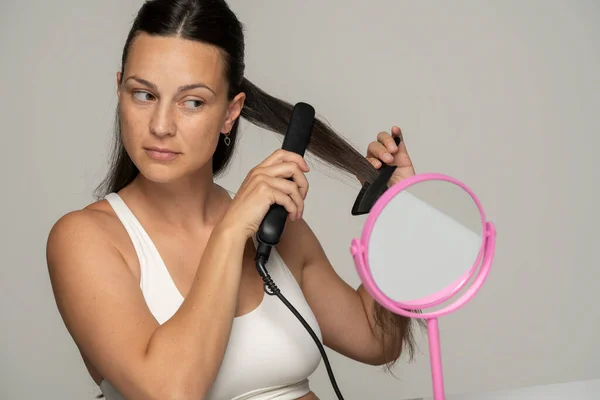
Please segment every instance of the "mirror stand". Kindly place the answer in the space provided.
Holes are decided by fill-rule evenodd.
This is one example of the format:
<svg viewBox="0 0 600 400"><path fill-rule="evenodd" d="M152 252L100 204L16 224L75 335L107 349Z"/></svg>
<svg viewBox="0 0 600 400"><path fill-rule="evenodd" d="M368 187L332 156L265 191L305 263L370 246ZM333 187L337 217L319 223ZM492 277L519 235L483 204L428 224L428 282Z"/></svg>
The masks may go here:
<svg viewBox="0 0 600 400"><path fill-rule="evenodd" d="M488 276L495 254L496 231L493 222L486 221L481 204L472 191L456 179L440 174L421 174L406 179L389 188L375 203L362 210L369 213L361 238L352 239L350 251L354 260L357 272L365 288L374 300L393 313L410 318L425 319L427 324L430 363L434 400L445 400L445 394L439 328L439 317L453 312L464 306L480 289ZM424 193L441 202L436 208L421 199ZM465 223L465 215L471 216L469 223ZM461 200L453 203L456 207L448 207L453 200ZM440 309L430 310L437 305ZM460 214L453 211L460 208ZM416 185L422 185L414 191Z"/></svg>
<svg viewBox="0 0 600 400"><path fill-rule="evenodd" d="M430 355L430 366L431 370L434 399L444 400L445 398L442 362L441 353L441 346L439 336L438 317L428 318L427 321L428 338Z"/></svg>

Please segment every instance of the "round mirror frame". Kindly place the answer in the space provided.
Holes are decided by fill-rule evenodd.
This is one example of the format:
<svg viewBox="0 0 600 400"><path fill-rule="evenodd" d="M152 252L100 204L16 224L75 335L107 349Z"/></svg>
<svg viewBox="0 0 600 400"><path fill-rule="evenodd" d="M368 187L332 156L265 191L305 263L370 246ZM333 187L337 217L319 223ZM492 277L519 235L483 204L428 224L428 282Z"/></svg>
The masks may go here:
<svg viewBox="0 0 600 400"><path fill-rule="evenodd" d="M357 272L365 288L374 299L383 306L394 313L413 318L435 318L449 313L461 307L470 300L483 284L489 272L494 254L496 233L493 223L486 221L482 205L476 195L463 183L447 175L432 173L428 174L418 174L404 179L392 186L379 198L370 211L363 228L361 239L353 238L350 250L354 260ZM470 195L478 209L481 217L482 231L482 242L475 263L457 280L442 290L429 296L407 302L400 302L390 298L383 293L377 285L372 276L368 262L368 247L371 233L379 215L386 206L397 194L418 183L432 180L439 180L452 183L460 187ZM439 304L449 299L462 289L479 269L479 273L472 284L458 300L439 310L428 313L422 311ZM418 310L421 312L417 313L410 310Z"/></svg>

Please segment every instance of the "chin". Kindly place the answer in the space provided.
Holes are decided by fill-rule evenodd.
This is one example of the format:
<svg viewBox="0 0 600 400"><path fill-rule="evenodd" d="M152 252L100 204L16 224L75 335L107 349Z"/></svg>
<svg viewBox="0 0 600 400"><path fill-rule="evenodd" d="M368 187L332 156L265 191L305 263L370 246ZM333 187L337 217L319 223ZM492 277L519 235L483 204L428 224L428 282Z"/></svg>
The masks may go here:
<svg viewBox="0 0 600 400"><path fill-rule="evenodd" d="M181 163L155 163L152 162L148 163L142 163L138 169L145 179L156 184L169 184L177 182L182 182L199 175L200 171L197 166L192 166Z"/></svg>
<svg viewBox="0 0 600 400"><path fill-rule="evenodd" d="M162 184L177 181L190 173L182 165L172 164L140 163L142 164L137 167L143 177L149 181Z"/></svg>
<svg viewBox="0 0 600 400"><path fill-rule="evenodd" d="M158 184L167 184L175 182L181 179L183 177L179 174L167 173L158 173L154 172L140 171L140 172L144 177L147 181Z"/></svg>

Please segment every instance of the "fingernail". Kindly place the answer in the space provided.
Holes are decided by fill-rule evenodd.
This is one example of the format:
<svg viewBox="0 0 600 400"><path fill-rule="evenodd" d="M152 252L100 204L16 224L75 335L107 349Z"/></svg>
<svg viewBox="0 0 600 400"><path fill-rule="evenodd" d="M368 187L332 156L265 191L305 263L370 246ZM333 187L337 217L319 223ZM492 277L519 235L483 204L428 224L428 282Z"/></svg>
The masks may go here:
<svg viewBox="0 0 600 400"><path fill-rule="evenodd" d="M383 155L384 161L388 162L392 162L394 159L392 155L388 153L386 153Z"/></svg>

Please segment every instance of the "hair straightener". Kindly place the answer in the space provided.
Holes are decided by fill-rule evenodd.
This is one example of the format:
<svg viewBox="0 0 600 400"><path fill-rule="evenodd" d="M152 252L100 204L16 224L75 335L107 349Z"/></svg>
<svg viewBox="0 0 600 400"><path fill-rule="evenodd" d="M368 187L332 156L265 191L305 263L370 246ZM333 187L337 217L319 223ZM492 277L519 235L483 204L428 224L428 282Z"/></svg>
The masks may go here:
<svg viewBox="0 0 600 400"><path fill-rule="evenodd" d="M298 319L309 333L315 342L322 356L332 385L338 399L343 400L343 397L337 385L325 350L318 337L302 316L285 297L270 276L266 266L272 247L279 243L288 214L284 207L278 204L274 204L270 208L258 229L256 237L258 243L255 259L257 271L263 279L265 294L274 295L278 297ZM315 109L308 104L300 102L294 106L286 134L281 149L297 153L303 157L311 136L315 118Z"/></svg>

